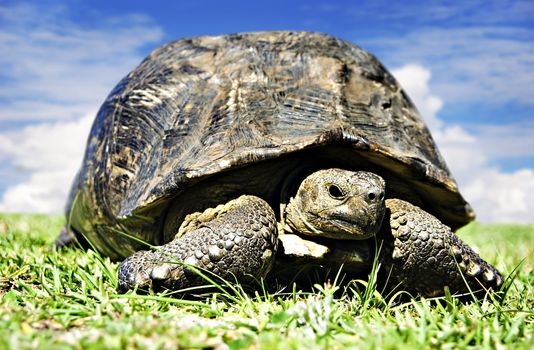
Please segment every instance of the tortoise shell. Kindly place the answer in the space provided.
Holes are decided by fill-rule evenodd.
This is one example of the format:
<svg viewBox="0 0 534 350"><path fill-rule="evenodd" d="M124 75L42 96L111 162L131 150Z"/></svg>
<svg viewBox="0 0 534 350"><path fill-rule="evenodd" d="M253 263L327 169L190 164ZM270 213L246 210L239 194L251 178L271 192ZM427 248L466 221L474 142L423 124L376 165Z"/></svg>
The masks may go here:
<svg viewBox="0 0 534 350"><path fill-rule="evenodd" d="M454 229L474 219L473 211L461 195L455 182L417 110L394 78L375 57L355 45L327 35L304 32L260 32L218 36L189 38L172 42L153 51L141 64L117 84L100 108L91 130L82 167L73 185L67 211L71 229L84 236L104 254L118 259L129 255L141 247L134 237L157 245L169 240L162 232L169 205L180 205L183 193L210 183L214 186L230 173L240 191L268 197L274 209L282 197L274 195L295 170L333 166L374 171L386 179L388 195L402 198L420 206ZM211 195L222 200L225 195L222 190Z"/></svg>

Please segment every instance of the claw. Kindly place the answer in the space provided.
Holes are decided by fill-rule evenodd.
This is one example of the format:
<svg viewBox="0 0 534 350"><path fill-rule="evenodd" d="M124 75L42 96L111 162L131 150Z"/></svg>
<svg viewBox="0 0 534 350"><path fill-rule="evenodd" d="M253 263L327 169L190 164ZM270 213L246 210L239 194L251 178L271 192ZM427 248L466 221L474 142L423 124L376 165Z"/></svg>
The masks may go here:
<svg viewBox="0 0 534 350"><path fill-rule="evenodd" d="M154 280L163 280L167 279L170 275L171 270L169 264L159 264L154 267L150 273L150 277Z"/></svg>
<svg viewBox="0 0 534 350"><path fill-rule="evenodd" d="M470 276L475 276L479 275L482 271L482 269L480 265L474 262L471 262L468 266L466 273Z"/></svg>
<svg viewBox="0 0 534 350"><path fill-rule="evenodd" d="M393 251L392 256L394 259L398 259L402 257L403 255L402 250L397 247L395 247Z"/></svg>
<svg viewBox="0 0 534 350"><path fill-rule="evenodd" d="M461 261L462 259L462 252L463 252L461 248L455 245L452 245L451 250L452 253L457 261Z"/></svg>
<svg viewBox="0 0 534 350"><path fill-rule="evenodd" d="M501 275L497 275L496 281L495 284L498 288L499 287L504 283L504 281Z"/></svg>
<svg viewBox="0 0 534 350"><path fill-rule="evenodd" d="M151 280L149 274L145 271L140 271L135 274L135 276L134 274L130 280L130 285L133 286L138 285L136 286L143 287L143 288L151 285Z"/></svg>
<svg viewBox="0 0 534 350"><path fill-rule="evenodd" d="M495 275L493 271L489 270L485 270L482 276L484 280L484 281L489 282L494 280L495 279Z"/></svg>

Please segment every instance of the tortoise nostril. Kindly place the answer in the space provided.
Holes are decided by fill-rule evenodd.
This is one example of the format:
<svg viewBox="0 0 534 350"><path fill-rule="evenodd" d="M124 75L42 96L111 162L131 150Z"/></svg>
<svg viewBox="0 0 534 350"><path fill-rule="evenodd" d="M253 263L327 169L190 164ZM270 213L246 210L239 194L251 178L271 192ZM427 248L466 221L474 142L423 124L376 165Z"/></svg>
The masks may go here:
<svg viewBox="0 0 534 350"><path fill-rule="evenodd" d="M372 192L371 191L368 195L368 199L370 200L374 200L376 198L376 194Z"/></svg>

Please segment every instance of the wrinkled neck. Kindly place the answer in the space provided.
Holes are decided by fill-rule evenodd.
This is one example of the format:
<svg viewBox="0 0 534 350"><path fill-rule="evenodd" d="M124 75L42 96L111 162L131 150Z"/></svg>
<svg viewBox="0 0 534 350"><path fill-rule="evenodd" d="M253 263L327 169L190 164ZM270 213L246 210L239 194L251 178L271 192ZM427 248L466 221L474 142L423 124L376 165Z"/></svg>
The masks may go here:
<svg viewBox="0 0 534 350"><path fill-rule="evenodd" d="M323 233L318 230L306 219L305 214L301 210L302 207L299 196L290 198L289 202L286 207L284 215L285 219L286 227L288 227L291 232L304 234L309 235L320 235Z"/></svg>

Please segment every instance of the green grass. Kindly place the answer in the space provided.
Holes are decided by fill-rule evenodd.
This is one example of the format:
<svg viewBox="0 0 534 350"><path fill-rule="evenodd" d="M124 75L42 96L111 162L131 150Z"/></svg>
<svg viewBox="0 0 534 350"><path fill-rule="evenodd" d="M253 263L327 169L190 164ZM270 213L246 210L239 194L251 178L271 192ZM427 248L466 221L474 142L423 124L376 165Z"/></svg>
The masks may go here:
<svg viewBox="0 0 534 350"><path fill-rule="evenodd" d="M0 349L79 349L86 348L105 349L250 348L273 349L339 349L346 348L369 349L451 349L474 348L503 349L511 348L534 349L534 274L532 270L534 226L471 224L460 232L461 237L477 249L485 259L493 263L507 276L515 270L517 274L507 295L501 303L489 300L481 300L475 303L463 304L454 299L398 301L384 299L371 285L366 289L362 280L344 287L318 285L314 293L291 291L278 295L263 293L248 296L237 287L234 291L214 293L204 299L182 300L165 294L139 295L131 292L122 296L116 293L118 264L89 251L69 250L55 251L50 247L63 222L63 218L37 215L0 215Z"/></svg>

